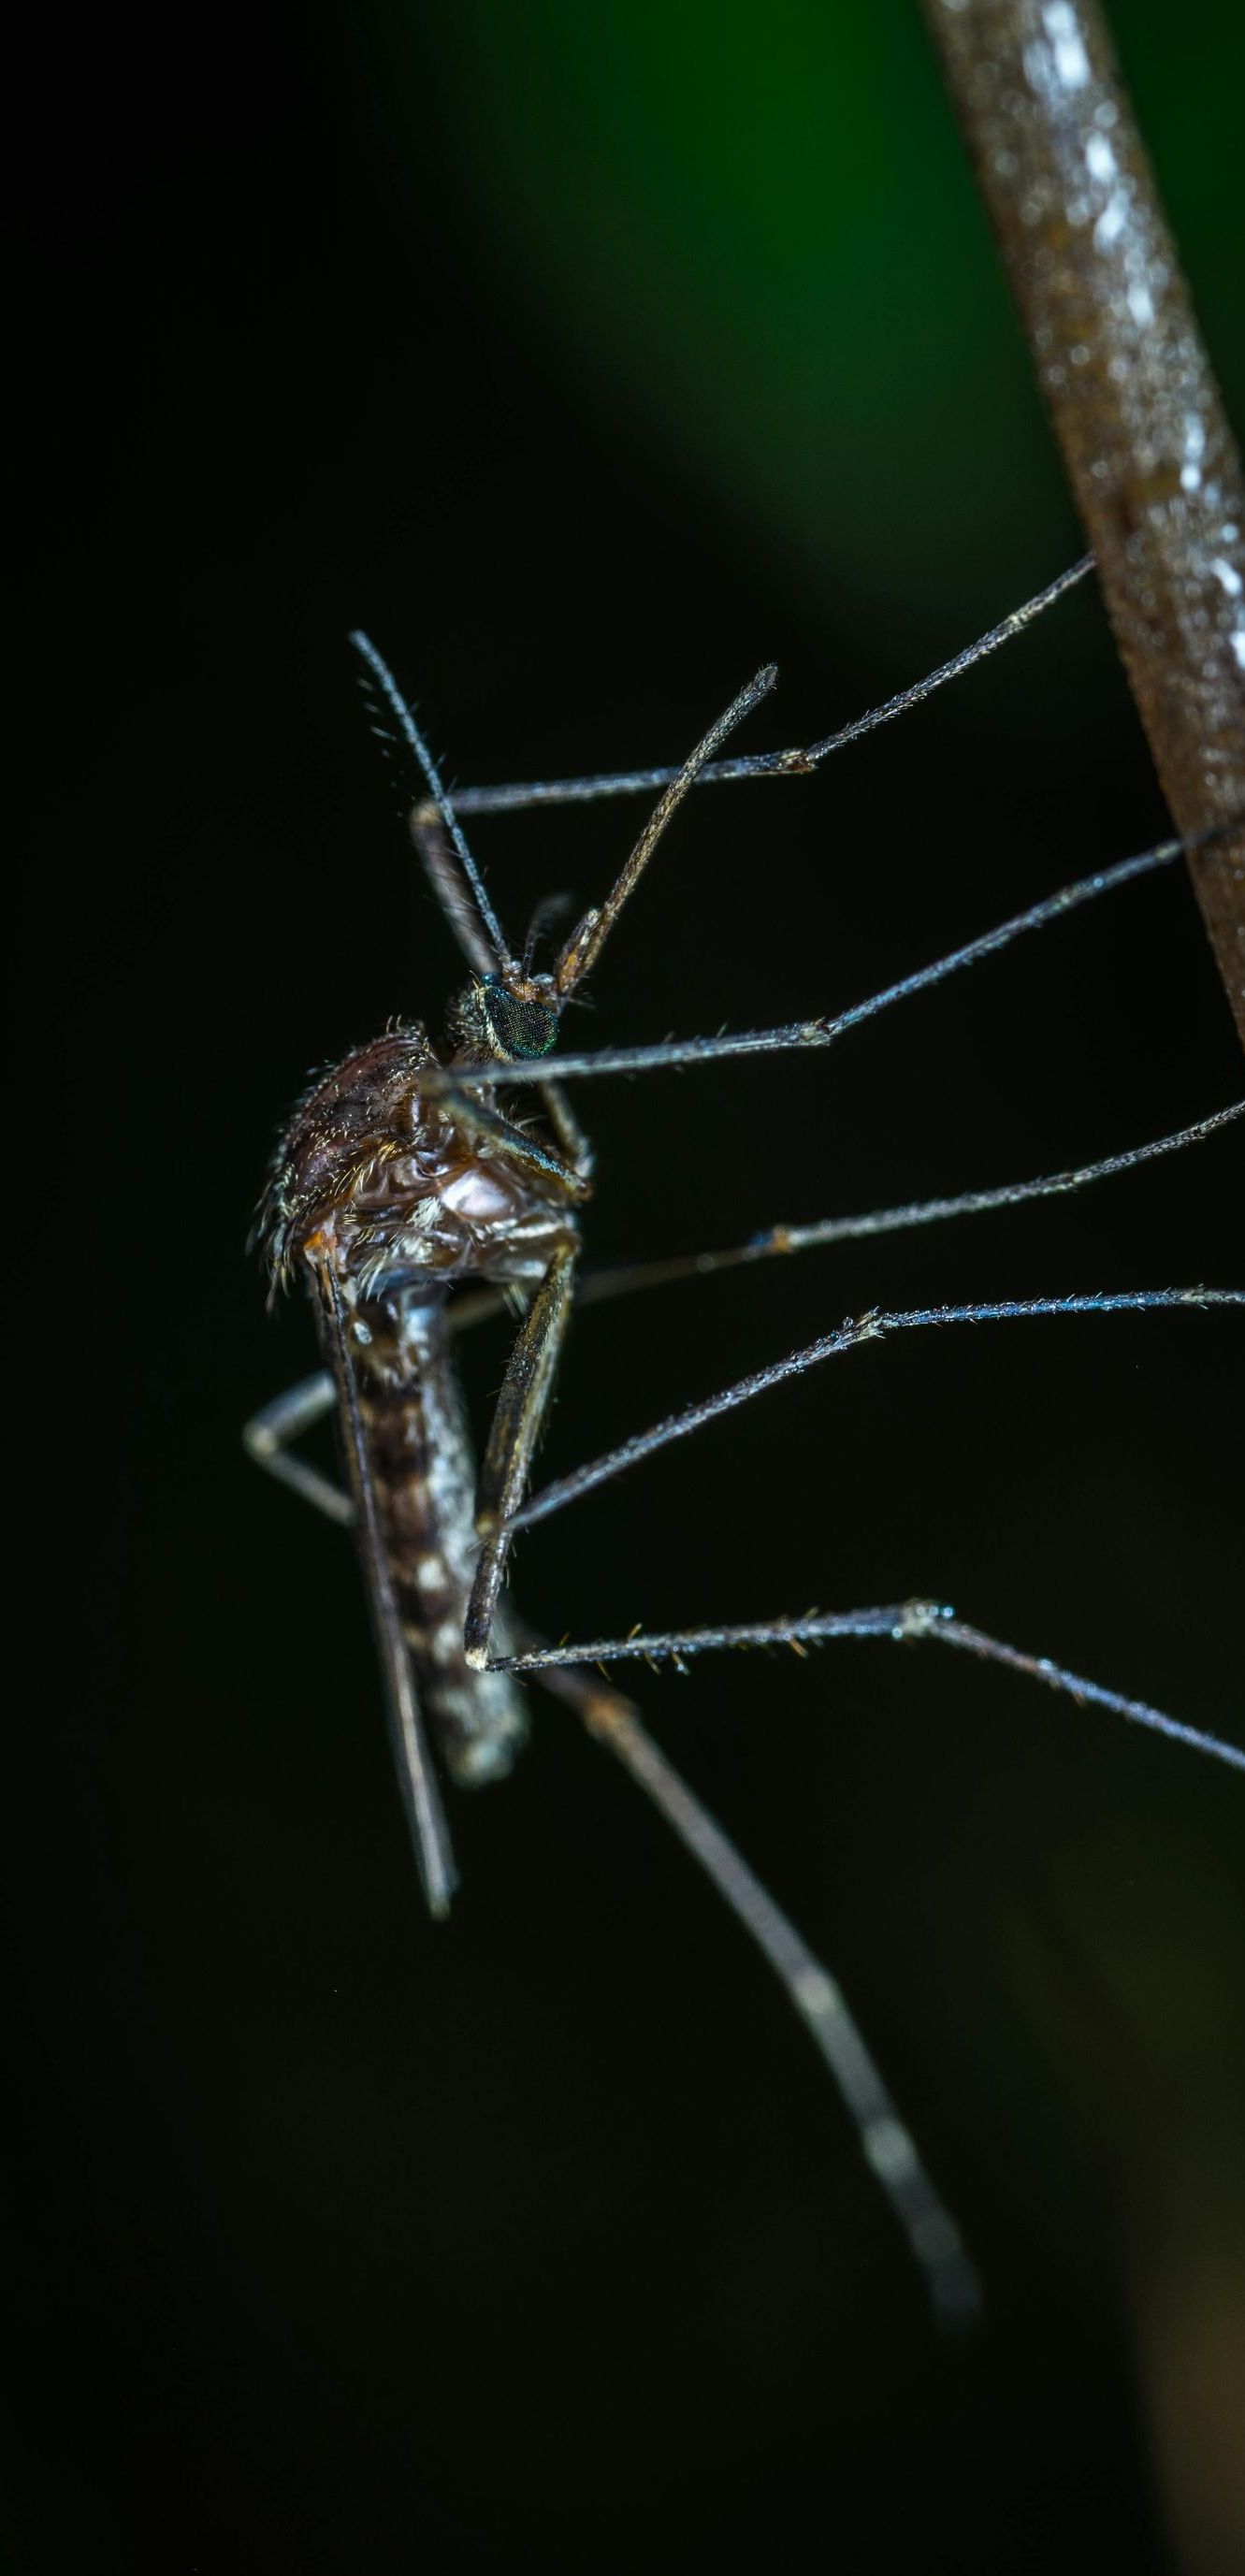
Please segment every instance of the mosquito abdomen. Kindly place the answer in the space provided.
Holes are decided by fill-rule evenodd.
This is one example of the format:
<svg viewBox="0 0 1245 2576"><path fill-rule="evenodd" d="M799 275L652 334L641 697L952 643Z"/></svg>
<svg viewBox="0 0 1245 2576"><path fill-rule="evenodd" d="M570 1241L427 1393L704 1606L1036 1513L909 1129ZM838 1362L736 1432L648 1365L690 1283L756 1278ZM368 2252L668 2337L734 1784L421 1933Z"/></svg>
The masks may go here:
<svg viewBox="0 0 1245 2576"><path fill-rule="evenodd" d="M449 1359L442 1298L424 1289L398 1289L354 1307L351 1332L363 1424L383 1539L405 1637L438 1747L456 1780L480 1783L507 1773L527 1730L522 1696L508 1676L468 1669L464 1652L464 1622L477 1550L473 1523L475 1468L463 1406Z"/></svg>

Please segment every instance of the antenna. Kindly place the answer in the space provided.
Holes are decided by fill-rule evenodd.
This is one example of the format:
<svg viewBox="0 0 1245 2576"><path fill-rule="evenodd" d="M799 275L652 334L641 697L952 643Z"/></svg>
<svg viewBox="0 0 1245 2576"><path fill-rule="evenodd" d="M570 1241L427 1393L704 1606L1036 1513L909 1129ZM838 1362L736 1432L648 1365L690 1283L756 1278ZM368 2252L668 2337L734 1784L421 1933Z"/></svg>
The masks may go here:
<svg viewBox="0 0 1245 2576"><path fill-rule="evenodd" d="M347 640L361 656L377 689L391 712L429 790L430 797L449 836L474 907L487 934L494 963L499 970L515 969L501 926L489 900L481 876L429 748L386 662L365 632L353 630ZM449 878L448 853L443 853L441 869L428 869L434 888L453 929L461 936L459 913Z"/></svg>

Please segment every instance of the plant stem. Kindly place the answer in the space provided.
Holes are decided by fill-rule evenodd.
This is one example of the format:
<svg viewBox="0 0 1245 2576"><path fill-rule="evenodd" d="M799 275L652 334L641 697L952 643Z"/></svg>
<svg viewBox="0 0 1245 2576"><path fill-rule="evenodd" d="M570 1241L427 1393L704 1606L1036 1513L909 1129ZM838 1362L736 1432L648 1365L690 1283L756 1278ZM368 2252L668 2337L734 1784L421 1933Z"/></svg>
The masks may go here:
<svg viewBox="0 0 1245 2576"><path fill-rule="evenodd" d="M1117 76L1098 0L924 0L1098 569L1112 623L1170 810L1186 839L1230 823L1240 827L1189 858L1193 881L1239 1032L1245 1044L1245 486L1237 453L1130 104Z"/></svg>

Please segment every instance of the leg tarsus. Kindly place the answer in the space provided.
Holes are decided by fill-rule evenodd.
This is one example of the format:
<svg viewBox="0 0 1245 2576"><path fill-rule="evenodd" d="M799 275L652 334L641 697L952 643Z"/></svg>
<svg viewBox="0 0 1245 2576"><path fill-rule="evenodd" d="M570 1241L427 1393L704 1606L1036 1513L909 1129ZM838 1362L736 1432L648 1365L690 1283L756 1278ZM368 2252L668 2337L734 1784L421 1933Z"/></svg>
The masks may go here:
<svg viewBox="0 0 1245 2576"><path fill-rule="evenodd" d="M778 1976L826 2064L855 2127L862 2152L889 2199L923 2275L936 2317L950 2327L974 2322L981 2304L980 2282L957 2227L927 2173L837 1985L721 1829L649 1735L635 1707L595 1675L537 1663L532 1676L575 1710L592 1736L608 1748L641 1787L703 1869ZM529 1631L518 1632L529 1651L537 1646Z"/></svg>

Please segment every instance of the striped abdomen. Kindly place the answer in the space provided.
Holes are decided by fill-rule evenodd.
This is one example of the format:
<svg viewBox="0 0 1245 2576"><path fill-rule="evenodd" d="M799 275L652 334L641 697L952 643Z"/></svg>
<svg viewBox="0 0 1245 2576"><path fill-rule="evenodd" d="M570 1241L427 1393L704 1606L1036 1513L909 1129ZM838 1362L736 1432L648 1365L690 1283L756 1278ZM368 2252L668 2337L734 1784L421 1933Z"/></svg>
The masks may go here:
<svg viewBox="0 0 1245 2576"><path fill-rule="evenodd" d="M467 1784L508 1772L526 1729L521 1693L507 1676L469 1670L463 1648L464 1622L477 1549L473 1526L475 1465L466 1418L449 1352L441 1297L398 1289L381 1300L357 1303L351 1319L352 1352L357 1372L361 1415L380 1525L403 1629L425 1709L443 1757L455 1778Z"/></svg>

